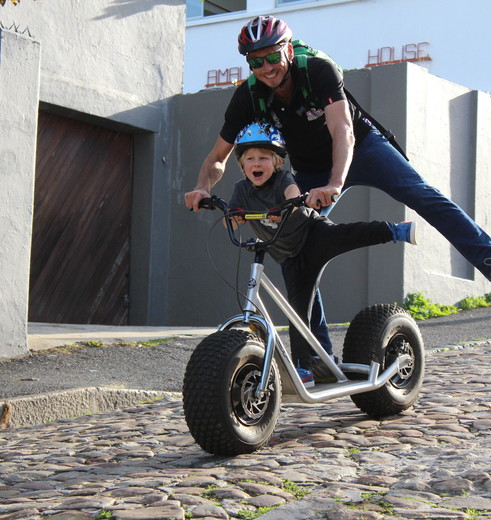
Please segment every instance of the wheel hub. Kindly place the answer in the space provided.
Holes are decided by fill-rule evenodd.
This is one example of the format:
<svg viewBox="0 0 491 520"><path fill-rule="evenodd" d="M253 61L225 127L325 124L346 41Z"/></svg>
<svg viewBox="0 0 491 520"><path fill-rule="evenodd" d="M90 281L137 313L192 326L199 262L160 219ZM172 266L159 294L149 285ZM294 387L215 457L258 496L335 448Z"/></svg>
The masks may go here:
<svg viewBox="0 0 491 520"><path fill-rule="evenodd" d="M257 396L256 391L261 378L261 371L257 369L252 369L250 365L242 368L237 374L233 381L234 391L232 392L233 400L233 406L236 416L240 422L249 426L260 421L268 408L268 404L270 397L270 391L265 392L263 396Z"/></svg>
<svg viewBox="0 0 491 520"><path fill-rule="evenodd" d="M391 341L387 349L386 362L386 366L388 366L392 363L399 357L403 355L407 356L409 358L408 362L399 368L397 374L391 379L391 383L395 386L400 388L406 385L414 371L414 365L415 357L411 345L405 336L401 335L397 335Z"/></svg>

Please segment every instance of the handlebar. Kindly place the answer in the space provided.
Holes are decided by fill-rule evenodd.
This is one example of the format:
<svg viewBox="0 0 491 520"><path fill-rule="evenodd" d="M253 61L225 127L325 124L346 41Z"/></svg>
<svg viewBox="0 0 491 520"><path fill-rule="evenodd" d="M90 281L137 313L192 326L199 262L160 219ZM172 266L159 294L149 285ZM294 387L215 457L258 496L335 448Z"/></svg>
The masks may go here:
<svg viewBox="0 0 491 520"><path fill-rule="evenodd" d="M243 211L247 215L256 215L277 215L285 209L299 207L305 204L308 194L308 193L296 197L287 199L279 206L271 208L265 213L252 212ZM216 196L210 196L212 197L203 198L199 203L199 208L204 209L220 209L225 213L231 211L226 201Z"/></svg>
<svg viewBox="0 0 491 520"><path fill-rule="evenodd" d="M230 208L226 201L216 196L202 199L199 203L199 208L213 210L218 209L223 212L229 236L232 243L238 247L255 250L260 249L265 249L276 241L289 217L295 208L305 205L306 198L308 197L308 193L286 200L281 205L271 208L266 212L256 212L244 210L239 210L235 211ZM265 243L257 238L247 240L246 242L240 242L235 236L232 221L232 216L241 216L247 220L267 218L269 216L279 216L280 214L282 218L272 238Z"/></svg>

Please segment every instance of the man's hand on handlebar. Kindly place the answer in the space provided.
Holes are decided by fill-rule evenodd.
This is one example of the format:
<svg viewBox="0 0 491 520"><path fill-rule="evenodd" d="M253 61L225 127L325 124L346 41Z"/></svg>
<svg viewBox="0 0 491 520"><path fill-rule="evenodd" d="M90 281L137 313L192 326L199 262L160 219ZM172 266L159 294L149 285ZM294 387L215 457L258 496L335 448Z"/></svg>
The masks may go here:
<svg viewBox="0 0 491 520"><path fill-rule="evenodd" d="M196 189L192 191L185 193L184 197L185 199L185 203L187 208L196 212L199 211L199 204L202 199L210 197L210 194L206 191L202 189Z"/></svg>
<svg viewBox="0 0 491 520"><path fill-rule="evenodd" d="M337 199L341 193L341 188L327 185L327 186L312 189L309 193L306 202L308 206L315 209L319 209L323 207L332 205Z"/></svg>

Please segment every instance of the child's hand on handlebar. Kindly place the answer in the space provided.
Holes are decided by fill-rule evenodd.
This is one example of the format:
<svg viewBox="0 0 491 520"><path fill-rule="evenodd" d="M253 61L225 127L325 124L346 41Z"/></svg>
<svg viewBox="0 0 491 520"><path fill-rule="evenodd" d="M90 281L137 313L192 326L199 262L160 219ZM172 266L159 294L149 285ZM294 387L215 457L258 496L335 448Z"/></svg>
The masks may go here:
<svg viewBox="0 0 491 520"><path fill-rule="evenodd" d="M246 223L245 215L245 211L243 209L239 208L235 208L229 212L230 222L234 231L238 228L239 225L242 225ZM224 224L226 228L226 218L224 218Z"/></svg>
<svg viewBox="0 0 491 520"><path fill-rule="evenodd" d="M246 223L246 221L244 217L240 215L236 215L238 216L232 216L232 220L238 225L242 225ZM234 226L234 229L236 229L236 226Z"/></svg>

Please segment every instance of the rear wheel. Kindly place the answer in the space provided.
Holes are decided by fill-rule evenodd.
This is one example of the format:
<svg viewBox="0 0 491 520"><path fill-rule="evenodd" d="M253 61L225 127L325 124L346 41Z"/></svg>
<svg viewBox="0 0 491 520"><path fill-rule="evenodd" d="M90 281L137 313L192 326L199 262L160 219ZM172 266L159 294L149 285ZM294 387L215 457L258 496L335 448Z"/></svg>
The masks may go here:
<svg viewBox="0 0 491 520"><path fill-rule="evenodd" d="M185 418L191 433L198 444L207 452L218 455L234 455L253 452L266 444L272 434L278 418L281 404L281 383L277 366L273 359L272 367L265 395L259 398L254 394L260 381L264 356L264 343L251 333L240 330L233 329L217 332L206 338L198 345L189 360L184 378L183 399Z"/></svg>
<svg viewBox="0 0 491 520"><path fill-rule="evenodd" d="M416 323L408 313L395 305L380 304L371 306L363 310L354 318L349 327L345 338L343 352L343 363L359 363L368 365L373 361L380 363L381 371L390 366L401 354L410 357L410 362L406 367L402 368L382 387L373 391L352 395L351 399L359 409L372 416L379 417L396 414L410 407L416 400L423 382L425 361L425 355L422 337ZM349 374L349 378L356 379L362 377L358 374Z"/></svg>

